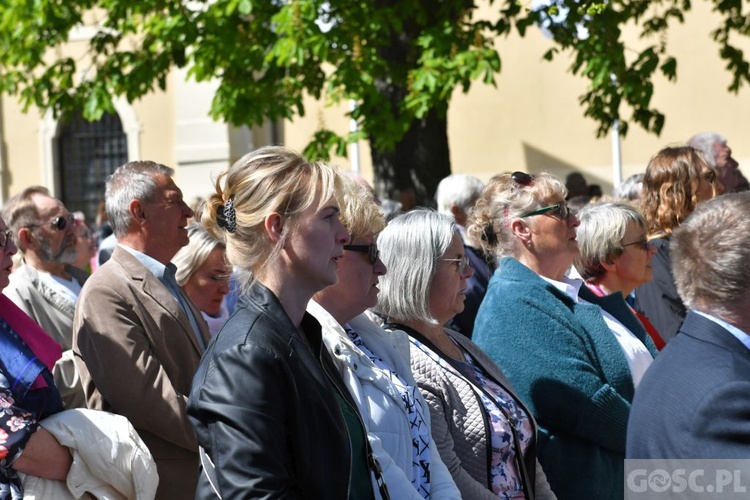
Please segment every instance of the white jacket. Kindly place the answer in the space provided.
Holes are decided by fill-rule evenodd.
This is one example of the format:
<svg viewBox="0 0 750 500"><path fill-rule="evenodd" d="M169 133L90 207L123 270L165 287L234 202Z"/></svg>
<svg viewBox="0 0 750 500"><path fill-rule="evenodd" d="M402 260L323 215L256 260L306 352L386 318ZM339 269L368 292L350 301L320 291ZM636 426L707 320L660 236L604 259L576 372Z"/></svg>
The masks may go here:
<svg viewBox="0 0 750 500"><path fill-rule="evenodd" d="M321 323L323 340L335 363L361 414L373 452L380 463L390 496L393 500L423 500L412 484L412 444L409 418L401 401L401 397L386 374L380 369L358 348L351 342L343 327L324 309L314 301L310 301L306 310ZM365 315L361 314L349 323L372 353L384 360L409 386L416 387L409 363L409 344L407 339L393 338ZM447 468L442 461L435 443L430 440L430 499L460 499L460 494ZM429 408L417 390L418 403L423 406L426 423L430 427ZM375 486L376 497L380 498L378 490Z"/></svg>
<svg viewBox="0 0 750 500"><path fill-rule="evenodd" d="M101 411L84 409L75 409L61 412L44 419L39 424L54 436L60 444L71 449L74 460L65 482L25 475L23 479L24 499L49 499L62 500L82 498L87 493L98 499L143 499L150 500L155 497L158 481L156 465L149 451L129 421L124 417Z"/></svg>

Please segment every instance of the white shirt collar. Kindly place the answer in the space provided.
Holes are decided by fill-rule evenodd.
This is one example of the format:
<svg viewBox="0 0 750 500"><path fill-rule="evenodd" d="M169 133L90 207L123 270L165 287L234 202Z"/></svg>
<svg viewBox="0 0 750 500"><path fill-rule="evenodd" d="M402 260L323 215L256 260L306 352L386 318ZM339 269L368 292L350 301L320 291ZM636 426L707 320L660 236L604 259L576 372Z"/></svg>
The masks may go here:
<svg viewBox="0 0 750 500"><path fill-rule="evenodd" d="M693 309L692 311L700 315L724 328L742 343L746 348L750 349L750 335L740 329L717 317L704 312Z"/></svg>
<svg viewBox="0 0 750 500"><path fill-rule="evenodd" d="M551 279L540 275L540 277L571 298L576 302L579 302L578 294L580 289L583 284L583 280L565 277L564 276L562 282Z"/></svg>

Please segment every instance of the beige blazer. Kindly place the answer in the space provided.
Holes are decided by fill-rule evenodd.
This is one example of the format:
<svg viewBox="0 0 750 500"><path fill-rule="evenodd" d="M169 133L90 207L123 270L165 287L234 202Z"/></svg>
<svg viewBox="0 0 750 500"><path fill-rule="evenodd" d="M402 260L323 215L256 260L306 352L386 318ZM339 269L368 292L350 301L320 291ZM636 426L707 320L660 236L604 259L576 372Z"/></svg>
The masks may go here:
<svg viewBox="0 0 750 500"><path fill-rule="evenodd" d="M77 303L73 329L75 361L78 368L89 408L113 412L128 417L155 458L160 479L157 498L194 498L198 472L198 444L185 410L193 378L204 349L198 341L188 318L177 301L160 281L126 250L117 247L109 261L92 275L84 286ZM201 313L183 291L182 296L191 309L200 330L204 346L208 343L210 333Z"/></svg>

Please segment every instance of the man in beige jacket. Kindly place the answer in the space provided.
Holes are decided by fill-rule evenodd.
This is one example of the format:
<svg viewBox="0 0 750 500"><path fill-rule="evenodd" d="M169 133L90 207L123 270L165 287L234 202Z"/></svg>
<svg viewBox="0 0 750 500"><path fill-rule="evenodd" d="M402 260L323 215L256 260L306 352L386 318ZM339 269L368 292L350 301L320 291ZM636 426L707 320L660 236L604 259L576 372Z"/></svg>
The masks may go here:
<svg viewBox="0 0 750 500"><path fill-rule="evenodd" d="M174 280L175 266L169 262L179 249L188 243L186 223L193 213L183 200L182 193L172 180L172 169L153 162L133 161L120 167L108 180L106 190L106 210L118 242L110 260L94 273L83 288L76 309L74 328L74 350L89 408L104 410L123 415L130 420L150 450L156 462L159 476L158 499L194 498L198 474L198 444L185 411L193 376L210 335L199 310Z"/></svg>

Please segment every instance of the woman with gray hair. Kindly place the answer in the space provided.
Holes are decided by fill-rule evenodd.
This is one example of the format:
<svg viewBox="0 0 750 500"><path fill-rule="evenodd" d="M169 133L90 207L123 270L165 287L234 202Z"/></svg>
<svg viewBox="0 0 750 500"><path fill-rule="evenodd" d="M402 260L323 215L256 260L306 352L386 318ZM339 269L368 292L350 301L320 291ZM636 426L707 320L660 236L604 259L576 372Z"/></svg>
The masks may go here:
<svg viewBox="0 0 750 500"><path fill-rule="evenodd" d="M229 293L229 280L231 269L226 260L225 244L208 232L201 223L193 221L187 227L189 243L178 252L172 260L177 268L176 280L200 310L209 327L212 336L216 335L228 318L229 312L224 300L225 296Z"/></svg>
<svg viewBox="0 0 750 500"><path fill-rule="evenodd" d="M566 188L558 178L546 173L532 175L516 172L495 177L478 201L468 231L482 240L485 250L500 259L477 317L473 339L505 372L539 423L539 458L552 488L560 498L578 498L614 499L623 497L624 465L627 422L635 389L626 357L610 327L611 318L625 325L644 343L652 343L623 302L613 303L590 292L580 281L567 278L565 273L579 253L576 231L579 221L565 203Z"/></svg>
<svg viewBox="0 0 750 500"><path fill-rule="evenodd" d="M454 222L446 216L427 210L415 210L392 220L379 237L378 241L388 273L380 278L379 310L389 318L387 327L397 338L407 334L410 342L411 364L415 379L430 408L433 438L463 497L472 499L527 498L555 498L536 459L536 425L531 414L515 393L502 372L470 339L443 326L463 310L467 280L473 273Z"/></svg>
<svg viewBox="0 0 750 500"><path fill-rule="evenodd" d="M586 283L587 287L599 297L609 296L610 300L617 301L630 295L636 287L651 280L653 271L650 263L657 250L648 242L645 219L634 207L624 203L606 202L593 204L586 207L578 214L580 223L577 233L580 255L574 263L579 273ZM628 358L636 385L653 358L642 343L630 331L624 332L618 329L624 336L617 339L621 342ZM658 350L662 349L665 344L658 332L646 317L627 306L645 328Z"/></svg>

